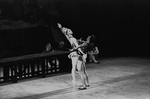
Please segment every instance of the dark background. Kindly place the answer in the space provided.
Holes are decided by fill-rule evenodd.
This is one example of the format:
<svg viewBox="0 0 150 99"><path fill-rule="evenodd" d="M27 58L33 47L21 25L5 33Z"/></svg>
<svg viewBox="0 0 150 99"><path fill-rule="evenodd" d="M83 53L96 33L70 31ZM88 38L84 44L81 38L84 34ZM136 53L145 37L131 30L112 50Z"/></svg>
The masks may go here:
<svg viewBox="0 0 150 99"><path fill-rule="evenodd" d="M13 28L14 32L9 32L13 30L12 29L4 27L1 20L1 30L0 34L2 38L6 37L6 34L12 35L12 33L16 35L16 39L11 39L16 42L15 44L17 48L13 47L13 51L18 54L10 54L12 51L10 45L15 43L4 45L5 41L8 43L8 40L1 40L1 54L6 57L15 56L24 54L28 54L42 52L47 42L51 42L55 44L55 33L51 29L53 26L57 31L56 24L58 21L64 26L70 28L74 32L74 36L77 38L83 37L85 39L89 35L94 34L96 37L96 44L99 48L100 52L100 57L117 56L145 56L149 57L149 41L150 41L149 37L150 19L149 21L150 15L150 1L142 0L33 0L32 4L34 5L36 4L42 6L40 11L35 5L36 10L35 11L39 14L35 13L37 17L32 19L27 17L27 15L30 16L30 13L25 16L25 13L19 14L10 14L6 13L4 18L4 11L0 13L1 17L2 16L0 20L8 19L17 21L17 22L21 20L25 23L30 23L31 26L27 25L25 27ZM18 44L20 38L22 43ZM1 5L5 1L1 0ZM25 39L23 41L20 37ZM15 52L16 49L20 51ZM10 39L10 36L6 38ZM28 40L24 38L30 38ZM10 0L11 2L15 0ZM8 12L10 10L7 8ZM32 39L35 37L37 39ZM6 48L8 51L6 53ZM38 33L38 31L42 31ZM62 36L61 34L58 36ZM65 39L64 37L61 38ZM2 10L1 6L0 7ZM19 11L22 12L24 11Z"/></svg>
<svg viewBox="0 0 150 99"><path fill-rule="evenodd" d="M72 25L72 30L73 28L79 38L81 35L79 34L85 35L94 34L97 38L97 46L99 46L99 48L101 55L108 56L149 56L149 36L150 19L149 21L150 14L149 9L150 11L150 1L143 0L143 1L139 0L62 0L61 5L65 6L63 7L66 14L62 14L66 19L67 20L69 19ZM65 5L64 1L68 2Z"/></svg>

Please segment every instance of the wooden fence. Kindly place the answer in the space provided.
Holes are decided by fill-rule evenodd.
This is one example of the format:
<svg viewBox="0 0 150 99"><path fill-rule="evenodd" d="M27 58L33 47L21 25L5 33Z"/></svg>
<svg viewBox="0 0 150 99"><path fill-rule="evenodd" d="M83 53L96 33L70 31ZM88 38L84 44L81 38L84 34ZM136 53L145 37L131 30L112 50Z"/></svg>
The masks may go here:
<svg viewBox="0 0 150 99"><path fill-rule="evenodd" d="M42 53L35 54L20 56L16 57L12 57L8 58L0 59L0 83L9 82L16 82L21 79L35 77L46 77L46 75L54 74L59 73L65 72L69 72L71 68L71 62L69 58L68 60L68 56L69 52L67 51L54 51L56 52Z"/></svg>

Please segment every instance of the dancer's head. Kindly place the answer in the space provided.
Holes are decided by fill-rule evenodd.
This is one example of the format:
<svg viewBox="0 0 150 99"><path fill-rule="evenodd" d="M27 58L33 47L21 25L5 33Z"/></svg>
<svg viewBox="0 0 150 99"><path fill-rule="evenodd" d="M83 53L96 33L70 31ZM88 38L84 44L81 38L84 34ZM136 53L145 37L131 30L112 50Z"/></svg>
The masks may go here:
<svg viewBox="0 0 150 99"><path fill-rule="evenodd" d="M66 32L67 35L73 35L73 32L69 29L67 29Z"/></svg>
<svg viewBox="0 0 150 99"><path fill-rule="evenodd" d="M88 43L92 42L96 40L96 38L93 34L89 36L88 36L86 40L87 40Z"/></svg>

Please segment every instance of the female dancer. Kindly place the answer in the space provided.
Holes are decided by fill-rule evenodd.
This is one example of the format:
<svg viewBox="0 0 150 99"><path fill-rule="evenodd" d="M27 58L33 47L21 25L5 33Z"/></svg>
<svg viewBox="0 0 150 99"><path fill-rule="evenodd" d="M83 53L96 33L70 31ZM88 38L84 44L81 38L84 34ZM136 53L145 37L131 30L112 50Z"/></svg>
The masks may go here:
<svg viewBox="0 0 150 99"><path fill-rule="evenodd" d="M72 68L71 72L73 80L72 79L73 87L76 85L76 79L75 75L76 71L76 69L81 77L82 83L83 84L80 88L79 86L79 90L83 90L86 89L87 86L89 86L88 79L89 78L85 76L88 76L86 75L84 69L85 71L85 65L83 65L83 60L85 60L84 58L86 55L81 49L76 39L77 38L74 38L72 34L74 33L69 29L61 26L62 25L58 23L58 27L60 28L62 32L66 37L70 43L72 47L71 51L70 49L71 53L67 56L72 60Z"/></svg>

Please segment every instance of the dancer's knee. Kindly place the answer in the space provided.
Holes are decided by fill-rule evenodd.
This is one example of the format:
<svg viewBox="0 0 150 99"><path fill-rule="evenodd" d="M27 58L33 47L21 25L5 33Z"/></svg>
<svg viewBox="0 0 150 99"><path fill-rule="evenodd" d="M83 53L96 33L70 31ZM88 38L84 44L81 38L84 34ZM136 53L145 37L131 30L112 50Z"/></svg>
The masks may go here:
<svg viewBox="0 0 150 99"><path fill-rule="evenodd" d="M85 75L84 71L81 70L77 72L81 75Z"/></svg>

